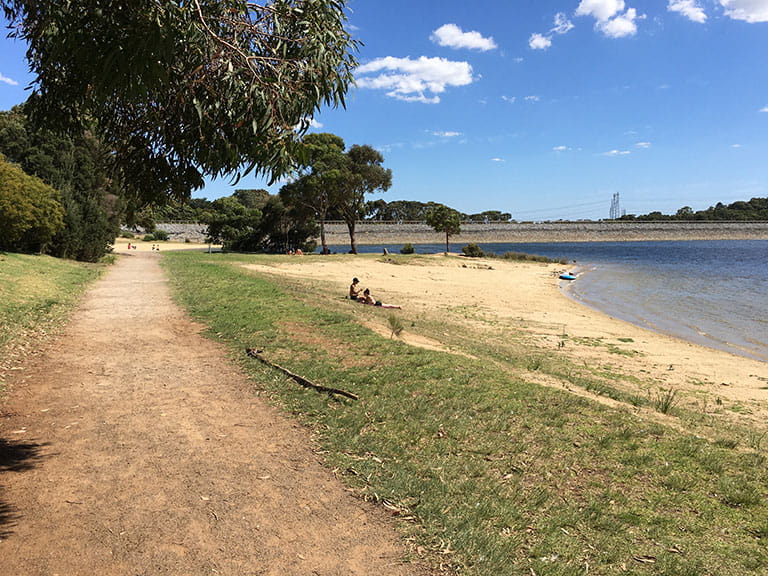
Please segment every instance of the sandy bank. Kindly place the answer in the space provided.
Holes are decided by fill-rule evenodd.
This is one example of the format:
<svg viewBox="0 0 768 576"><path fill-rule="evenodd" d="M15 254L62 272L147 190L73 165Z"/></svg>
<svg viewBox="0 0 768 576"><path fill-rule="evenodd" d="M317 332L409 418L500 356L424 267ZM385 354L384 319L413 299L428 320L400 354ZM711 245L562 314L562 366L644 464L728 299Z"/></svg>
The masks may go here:
<svg viewBox="0 0 768 576"><path fill-rule="evenodd" d="M402 316L406 321L427 314L438 315L466 325L468 331L476 331L480 338L497 338L500 328L523 334L539 353L546 355L562 354L582 365L598 366L624 375L623 380L636 383L638 394L645 395L668 389L678 390L694 397L706 395L703 406L715 406L718 397L743 404L754 418L765 422L768 416L768 364L737 356L643 329L593 310L567 297L557 276L563 269L563 265L474 259L445 255L422 256L408 264L396 265L397 256L388 261L380 256L358 256L344 255L327 258L317 256L303 257L271 266L251 266L263 272L325 283L337 294L344 295L353 276L359 277L363 287L369 287L376 298L386 302L403 305ZM404 340L413 344L448 349L439 336L419 334L417 329L405 329ZM388 311L381 311L380 323L384 327ZM357 306L350 302L343 305Z"/></svg>

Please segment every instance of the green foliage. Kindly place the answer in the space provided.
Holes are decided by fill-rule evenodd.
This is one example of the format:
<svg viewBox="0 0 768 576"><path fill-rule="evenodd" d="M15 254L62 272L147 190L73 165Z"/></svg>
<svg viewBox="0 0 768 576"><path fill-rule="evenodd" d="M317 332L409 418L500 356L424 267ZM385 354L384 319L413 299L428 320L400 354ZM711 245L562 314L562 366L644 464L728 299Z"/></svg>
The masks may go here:
<svg viewBox="0 0 768 576"><path fill-rule="evenodd" d="M163 230L158 229L153 233L154 239L154 240L159 241L167 241L169 237L168 233L167 232Z"/></svg>
<svg viewBox="0 0 768 576"><path fill-rule="evenodd" d="M23 252L44 252L55 235L64 228L64 209L60 201L60 194L37 177L27 175L18 165L7 162L0 154L0 250Z"/></svg>
<svg viewBox="0 0 768 576"><path fill-rule="evenodd" d="M438 203L432 202L425 203L416 201L409 201L401 200L388 203L382 199L377 200L366 203L365 210L367 220L382 221L424 221L427 213L430 209L443 205Z"/></svg>
<svg viewBox="0 0 768 576"><path fill-rule="evenodd" d="M403 246L400 250L401 255L402 254L414 254L415 252L414 246L410 243L407 243L403 245Z"/></svg>
<svg viewBox="0 0 768 576"><path fill-rule="evenodd" d="M152 234L147 234L143 236L142 240L145 242L151 242L155 241L155 236Z"/></svg>
<svg viewBox="0 0 768 576"><path fill-rule="evenodd" d="M380 190L385 192L392 184L392 171L382 167L383 155L369 145L353 145L347 153L346 158L345 168L342 174L339 204L333 208L340 213L347 226L349 232L351 252L357 254L355 231L356 222L365 216L365 196Z"/></svg>
<svg viewBox="0 0 768 576"><path fill-rule="evenodd" d="M437 232L441 232L445 233L446 241L446 252L449 252L449 237L460 233L461 229L461 217L458 212L450 208L443 206L438 206L429 210L426 215L426 223L430 226Z"/></svg>
<svg viewBox="0 0 768 576"><path fill-rule="evenodd" d="M312 212L320 224L320 234L323 255L330 253L325 240L324 222L327 215L331 214L344 220L349 231L352 254L357 252L355 233L356 222L365 216L365 195L390 188L392 177L391 170L382 168L383 156L370 146L353 145L348 152L344 152L345 146L343 139L330 133L317 133L306 136L303 142L306 161L297 171L297 178L281 189L280 196L287 206Z"/></svg>
<svg viewBox="0 0 768 576"><path fill-rule="evenodd" d="M231 196L218 199L210 204L210 209L203 215L203 219L208 225L209 242L222 243L226 251L281 253L299 249L305 252L312 252L315 248L314 238L318 232L313 213L300 205L292 208L286 207L280 197L267 194L266 202L261 194L257 195L258 199L254 202L254 196L235 193ZM250 206L244 205L241 200L246 201ZM254 205L262 205L255 209Z"/></svg>
<svg viewBox="0 0 768 576"><path fill-rule="evenodd" d="M64 211L63 220L64 225L48 243L47 252L55 256L92 262L96 262L107 252L118 231L119 216L121 209L117 196L120 191L119 185L106 174L107 154L101 144L88 132L73 137L54 134L48 129L35 129L24 113L25 107L16 107L12 111L0 113L0 151L7 154L9 160L20 165L26 173L38 177L58 191Z"/></svg>
<svg viewBox="0 0 768 576"><path fill-rule="evenodd" d="M753 198L748 201L737 201L727 205L719 203L705 210L695 211L690 207L686 206L681 208L673 215L666 215L657 211L638 216L632 215L623 216L621 220L662 221L668 220L697 221L768 221L768 198Z"/></svg>
<svg viewBox="0 0 768 576"><path fill-rule="evenodd" d="M113 152L115 171L137 206L162 197L184 198L203 185L203 174L218 176L252 171L275 178L293 168L299 151L295 127L308 128L310 118L323 105L342 106L357 61L351 56L358 46L345 29L345 0L272 0L258 3L239 0L213 0L128 3L116 0L75 0L67 2L34 2L30 0L0 0L17 36L29 43L28 62L35 79L29 105L38 125L74 133L93 128Z"/></svg>
<svg viewBox="0 0 768 576"><path fill-rule="evenodd" d="M344 152L345 144L342 138L328 133L314 133L306 136L303 141L305 162L297 172L297 178L282 187L279 193L281 199L285 206L315 218L319 225L322 250L323 254L329 253L325 237L324 222L330 209L338 204L341 186L341 177L345 162Z"/></svg>
<svg viewBox="0 0 768 576"><path fill-rule="evenodd" d="M387 319L391 332L391 337L399 337L404 329L404 325L400 319L395 313L388 315Z"/></svg>
<svg viewBox="0 0 768 576"><path fill-rule="evenodd" d="M465 256L469 257L478 258L485 257L485 253L480 246L474 243L470 243L462 248L462 252Z"/></svg>

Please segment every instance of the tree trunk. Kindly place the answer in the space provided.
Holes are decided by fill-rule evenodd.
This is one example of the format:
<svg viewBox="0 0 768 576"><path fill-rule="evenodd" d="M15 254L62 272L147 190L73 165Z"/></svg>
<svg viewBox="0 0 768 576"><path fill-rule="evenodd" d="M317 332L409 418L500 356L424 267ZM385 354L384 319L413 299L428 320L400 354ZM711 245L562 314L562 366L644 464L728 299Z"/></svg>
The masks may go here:
<svg viewBox="0 0 768 576"><path fill-rule="evenodd" d="M446 254L449 253L449 234L446 230Z"/></svg>
<svg viewBox="0 0 768 576"><path fill-rule="evenodd" d="M326 255L330 252L327 246L324 224L324 219L320 219L320 235L322 250L322 254Z"/></svg>
<svg viewBox="0 0 768 576"><path fill-rule="evenodd" d="M355 220L347 220L346 222L350 238L351 253L356 254L358 253L357 249L355 233L355 224L356 224Z"/></svg>

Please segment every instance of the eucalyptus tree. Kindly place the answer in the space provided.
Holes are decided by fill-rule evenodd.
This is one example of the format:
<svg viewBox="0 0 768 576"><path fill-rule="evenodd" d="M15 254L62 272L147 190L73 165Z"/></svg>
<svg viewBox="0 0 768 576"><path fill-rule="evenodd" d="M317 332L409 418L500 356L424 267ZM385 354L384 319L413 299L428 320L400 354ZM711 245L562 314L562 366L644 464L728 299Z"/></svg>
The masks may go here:
<svg viewBox="0 0 768 576"><path fill-rule="evenodd" d="M329 250L327 245L324 224L329 210L338 205L343 179L346 172L347 159L344 154L345 144L341 137L329 133L312 133L304 138L304 148L305 164L295 172L295 179L283 186L279 193L281 199L289 206L301 207L313 214L319 225L322 254L328 254Z"/></svg>
<svg viewBox="0 0 768 576"><path fill-rule="evenodd" d="M443 205L438 205L427 212L426 217L426 223L430 226L437 232L441 232L445 233L446 245L446 253L449 252L449 237L460 233L461 217L460 213L455 210Z"/></svg>
<svg viewBox="0 0 768 576"><path fill-rule="evenodd" d="M352 80L357 43L345 29L345 0L183 0L126 2L122 0L69 0L65 2L44 2L37 0L0 0L14 35L28 42L27 61L35 76L28 109L37 124L72 134L92 129L111 150L115 174L138 207L147 202L188 198L192 190L203 186L203 176L238 176L252 171L275 180L295 166L300 147L300 134L309 127L309 119L322 105L343 106L345 94Z"/></svg>
<svg viewBox="0 0 768 576"><path fill-rule="evenodd" d="M357 221L363 219L366 214L366 205L365 196L379 190L386 191L392 184L392 171L382 166L384 159L381 153L367 145L353 145L346 154L346 162L345 169L341 176L339 195L336 208L347 226L350 239L350 250L353 254L357 254L357 247L355 230Z"/></svg>

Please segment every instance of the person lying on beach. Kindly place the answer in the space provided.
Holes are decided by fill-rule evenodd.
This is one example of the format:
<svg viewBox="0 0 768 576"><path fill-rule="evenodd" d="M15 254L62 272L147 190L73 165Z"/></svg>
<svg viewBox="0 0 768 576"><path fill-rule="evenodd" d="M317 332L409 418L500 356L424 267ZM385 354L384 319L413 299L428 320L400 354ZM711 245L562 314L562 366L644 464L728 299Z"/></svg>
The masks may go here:
<svg viewBox="0 0 768 576"><path fill-rule="evenodd" d="M380 301L375 300L370 293L370 289L366 288L363 293L363 297L359 301L365 304L371 305L384 308L395 309L401 309L401 307L395 305L385 304Z"/></svg>
<svg viewBox="0 0 768 576"><path fill-rule="evenodd" d="M349 289L349 298L352 300L357 300L361 298L361 289L359 285L359 279L355 277L353 279Z"/></svg>

